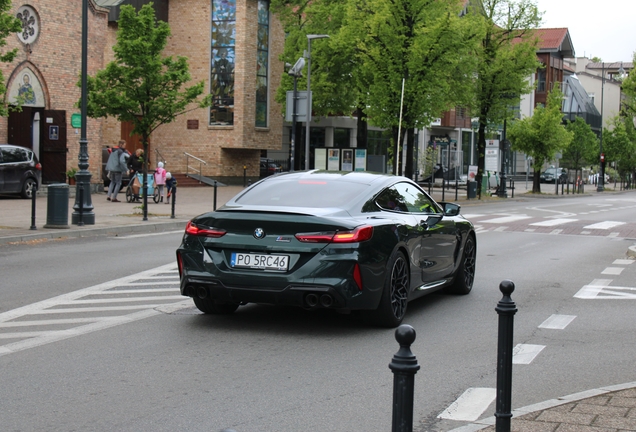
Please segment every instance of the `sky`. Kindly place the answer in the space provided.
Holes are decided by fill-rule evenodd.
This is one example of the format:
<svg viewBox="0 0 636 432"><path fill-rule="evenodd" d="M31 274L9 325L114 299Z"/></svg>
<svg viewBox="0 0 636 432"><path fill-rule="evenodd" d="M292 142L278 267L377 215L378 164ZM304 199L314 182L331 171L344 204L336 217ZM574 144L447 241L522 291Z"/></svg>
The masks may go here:
<svg viewBox="0 0 636 432"><path fill-rule="evenodd" d="M543 21L540 28L568 28L575 52L577 57L600 57L604 62L632 61L634 51L636 51L636 0L534 0L543 15Z"/></svg>

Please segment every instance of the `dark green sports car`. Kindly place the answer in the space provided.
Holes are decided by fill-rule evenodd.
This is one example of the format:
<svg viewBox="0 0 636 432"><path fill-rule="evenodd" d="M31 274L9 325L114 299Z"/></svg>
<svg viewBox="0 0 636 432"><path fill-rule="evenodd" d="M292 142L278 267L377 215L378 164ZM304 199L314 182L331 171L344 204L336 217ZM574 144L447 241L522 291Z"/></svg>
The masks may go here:
<svg viewBox="0 0 636 432"><path fill-rule="evenodd" d="M409 301L441 288L456 294L467 294L471 291L475 274L476 240L473 225L459 214L460 206L450 203L437 203L415 183L405 177L361 172L305 171L278 174L259 181L236 196L216 211L200 215L189 222L177 253L182 295L190 297L203 313L227 315L246 303L292 305L309 309L328 308L344 312L359 311L364 320L375 325L395 327L403 321Z"/></svg>

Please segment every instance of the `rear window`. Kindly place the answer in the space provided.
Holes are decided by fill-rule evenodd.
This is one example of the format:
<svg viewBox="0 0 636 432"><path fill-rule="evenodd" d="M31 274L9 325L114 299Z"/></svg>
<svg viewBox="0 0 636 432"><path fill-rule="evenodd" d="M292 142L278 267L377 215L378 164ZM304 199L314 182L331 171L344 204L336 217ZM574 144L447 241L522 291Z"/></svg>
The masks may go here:
<svg viewBox="0 0 636 432"><path fill-rule="evenodd" d="M23 149L17 148L7 147L9 148L4 148L0 149L2 153L2 163L14 163L25 162L30 160L29 153L28 151Z"/></svg>
<svg viewBox="0 0 636 432"><path fill-rule="evenodd" d="M237 198L236 202L245 205L308 207L317 207L322 208L331 207L344 208L346 204L355 199L370 186L362 183L346 182L338 182L326 180L309 180L303 179L296 181L274 181L261 183Z"/></svg>

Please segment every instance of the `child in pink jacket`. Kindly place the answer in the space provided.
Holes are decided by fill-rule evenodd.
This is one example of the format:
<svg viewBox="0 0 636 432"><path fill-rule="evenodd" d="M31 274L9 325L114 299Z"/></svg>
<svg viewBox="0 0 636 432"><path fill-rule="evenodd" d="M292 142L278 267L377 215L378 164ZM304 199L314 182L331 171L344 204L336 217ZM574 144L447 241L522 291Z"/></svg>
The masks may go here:
<svg viewBox="0 0 636 432"><path fill-rule="evenodd" d="M158 162L158 165L154 175L155 179L155 184L158 190L160 197L160 202L163 202L164 198L164 187L166 183L166 172L163 162Z"/></svg>

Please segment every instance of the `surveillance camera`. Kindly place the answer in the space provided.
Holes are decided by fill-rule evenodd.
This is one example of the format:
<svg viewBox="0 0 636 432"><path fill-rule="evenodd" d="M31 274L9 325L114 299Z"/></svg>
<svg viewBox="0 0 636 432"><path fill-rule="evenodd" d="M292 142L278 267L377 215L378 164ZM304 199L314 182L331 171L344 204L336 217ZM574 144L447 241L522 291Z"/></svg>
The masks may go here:
<svg viewBox="0 0 636 432"><path fill-rule="evenodd" d="M289 71L288 74L292 76L300 76L303 68L304 68L305 64L305 59L302 57L297 60L297 61L294 65Z"/></svg>

